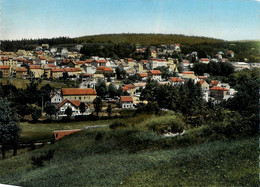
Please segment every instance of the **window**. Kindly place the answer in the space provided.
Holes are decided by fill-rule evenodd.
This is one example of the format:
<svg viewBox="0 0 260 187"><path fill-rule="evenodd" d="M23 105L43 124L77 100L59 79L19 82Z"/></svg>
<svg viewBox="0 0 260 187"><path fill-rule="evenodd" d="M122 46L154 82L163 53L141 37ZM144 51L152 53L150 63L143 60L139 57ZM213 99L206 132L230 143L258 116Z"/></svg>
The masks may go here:
<svg viewBox="0 0 260 187"><path fill-rule="evenodd" d="M76 99L76 97L73 98Z"/></svg>
<svg viewBox="0 0 260 187"><path fill-rule="evenodd" d="M79 100L81 100L81 97L79 97Z"/></svg>

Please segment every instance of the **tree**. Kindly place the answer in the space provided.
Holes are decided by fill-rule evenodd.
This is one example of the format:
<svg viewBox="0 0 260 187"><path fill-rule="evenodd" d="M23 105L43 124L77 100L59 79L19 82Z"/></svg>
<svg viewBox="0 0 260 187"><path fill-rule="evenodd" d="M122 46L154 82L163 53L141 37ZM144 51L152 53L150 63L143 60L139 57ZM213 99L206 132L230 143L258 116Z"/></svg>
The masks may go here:
<svg viewBox="0 0 260 187"><path fill-rule="evenodd" d="M111 104L109 104L106 110L106 113L107 111L109 118L110 116L111 118L112 110Z"/></svg>
<svg viewBox="0 0 260 187"><path fill-rule="evenodd" d="M102 99L100 97L96 97L93 102L95 111L98 118L98 113L101 112L102 108Z"/></svg>
<svg viewBox="0 0 260 187"><path fill-rule="evenodd" d="M71 107L67 107L65 111L65 113L70 120L71 117L73 112Z"/></svg>
<svg viewBox="0 0 260 187"><path fill-rule="evenodd" d="M17 123L17 119L13 110L11 109L9 104L7 100L3 98L0 98L0 142L1 146L2 158L5 159L5 152L7 148L8 145L12 145L13 149L13 155L15 156L17 153L17 145L21 130L18 124Z"/></svg>
<svg viewBox="0 0 260 187"><path fill-rule="evenodd" d="M117 91L116 86L112 83L111 83L108 88L108 92L111 98L112 97L113 97L117 95Z"/></svg>
<svg viewBox="0 0 260 187"><path fill-rule="evenodd" d="M79 106L80 112L82 114L86 111L86 107L85 103L81 102Z"/></svg>
<svg viewBox="0 0 260 187"><path fill-rule="evenodd" d="M48 103L47 104L44 109L44 110L49 116L50 119L52 115L56 114L57 110L56 106L52 104Z"/></svg>
<svg viewBox="0 0 260 187"><path fill-rule="evenodd" d="M37 122L40 117L42 116L41 109L37 108L32 109L34 110L32 113L32 118L34 122Z"/></svg>
<svg viewBox="0 0 260 187"><path fill-rule="evenodd" d="M99 79L95 87L97 92L97 95L103 97L107 94L107 89L106 84L104 80Z"/></svg>

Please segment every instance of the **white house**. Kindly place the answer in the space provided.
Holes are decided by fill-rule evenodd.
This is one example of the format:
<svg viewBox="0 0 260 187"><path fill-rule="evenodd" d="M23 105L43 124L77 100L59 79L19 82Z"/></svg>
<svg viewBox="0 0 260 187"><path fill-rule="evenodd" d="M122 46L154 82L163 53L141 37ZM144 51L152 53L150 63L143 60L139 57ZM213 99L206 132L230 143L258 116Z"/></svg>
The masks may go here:
<svg viewBox="0 0 260 187"><path fill-rule="evenodd" d="M53 92L50 97L51 99L51 103L56 104L58 104L62 102L63 100L63 98L60 92Z"/></svg>
<svg viewBox="0 0 260 187"><path fill-rule="evenodd" d="M178 77L171 77L169 82L173 85L173 86L178 85L184 84L184 80Z"/></svg>
<svg viewBox="0 0 260 187"><path fill-rule="evenodd" d="M210 61L208 58L201 58L199 62L202 63L208 64Z"/></svg>
<svg viewBox="0 0 260 187"><path fill-rule="evenodd" d="M121 96L120 99L120 107L122 108L129 109L134 108L133 104L133 100L131 96Z"/></svg>
<svg viewBox="0 0 260 187"><path fill-rule="evenodd" d="M68 99L65 100L58 105L58 111L59 109L58 114L60 116L66 116L65 112L68 107L70 107L72 110L72 116L82 115L80 112L80 107L79 107L81 103L81 101L77 100L66 100ZM84 102L85 106L85 113L84 111L83 115L89 115L90 114L90 110Z"/></svg>
<svg viewBox="0 0 260 187"><path fill-rule="evenodd" d="M153 58L149 60L149 65L151 69L155 69L155 68L163 66L163 67L167 67L167 63L166 59L159 59Z"/></svg>
<svg viewBox="0 0 260 187"><path fill-rule="evenodd" d="M161 81L162 77L161 79L161 71L157 70L150 70L149 73L149 77L154 80Z"/></svg>

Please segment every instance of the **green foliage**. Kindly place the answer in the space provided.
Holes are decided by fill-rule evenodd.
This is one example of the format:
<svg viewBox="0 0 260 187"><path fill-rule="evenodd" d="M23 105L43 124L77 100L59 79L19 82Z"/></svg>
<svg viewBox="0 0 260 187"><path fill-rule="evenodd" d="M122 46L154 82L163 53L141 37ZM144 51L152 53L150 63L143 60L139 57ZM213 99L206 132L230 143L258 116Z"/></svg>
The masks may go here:
<svg viewBox="0 0 260 187"><path fill-rule="evenodd" d="M86 110L86 106L85 103L81 102L79 106L80 112L81 113L83 114Z"/></svg>
<svg viewBox="0 0 260 187"><path fill-rule="evenodd" d="M11 109L10 105L6 99L0 97L0 141L2 154L2 158L5 159L5 154L7 147L11 145L13 148L13 154L15 157L17 150L17 145L21 130L18 124L17 125L17 120L16 115L12 109Z"/></svg>
<svg viewBox="0 0 260 187"><path fill-rule="evenodd" d="M106 110L106 113L107 111L109 118L110 116L111 118L112 110L111 104L109 104Z"/></svg>
<svg viewBox="0 0 260 187"><path fill-rule="evenodd" d="M44 166L44 161L49 161L53 158L54 154L54 151L56 151L51 149L46 152L46 153L39 156L32 156L31 161L32 159L32 165L37 166L35 167L40 167Z"/></svg>
<svg viewBox="0 0 260 187"><path fill-rule="evenodd" d="M227 62L210 62L209 64L197 63L195 63L193 69L195 73L199 75L203 75L204 73L208 73L213 76L227 76L231 75L234 71L234 69L233 65Z"/></svg>
<svg viewBox="0 0 260 187"><path fill-rule="evenodd" d="M44 107L44 112L45 110L46 114L48 114L51 119L52 114L53 115L56 114L57 110L56 106L50 103L46 103L48 104Z"/></svg>
<svg viewBox="0 0 260 187"><path fill-rule="evenodd" d="M101 112L102 108L102 99L100 97L96 97L93 102L95 111L97 116L98 116L98 113Z"/></svg>
<svg viewBox="0 0 260 187"><path fill-rule="evenodd" d="M147 46L149 45L168 44L172 44L173 42L178 43L186 44L203 43L208 42L206 43L211 43L222 42L222 40L220 40L212 38L193 36L178 35L166 34L105 34L103 35L85 36L78 38L75 39L78 40L82 40L86 42L90 42L95 43L101 42L105 43L109 41L112 41L112 43L120 43L124 42L134 44L138 44Z"/></svg>
<svg viewBox="0 0 260 187"><path fill-rule="evenodd" d="M37 108L34 108L32 114L32 116L33 122L37 122L40 117L42 116L42 112L41 109Z"/></svg>
<svg viewBox="0 0 260 187"><path fill-rule="evenodd" d="M120 121L116 121L114 122L109 126L111 129L115 129L121 127L127 127L127 124L123 123L125 122Z"/></svg>
<svg viewBox="0 0 260 187"><path fill-rule="evenodd" d="M107 89L106 84L104 80L99 79L95 86L96 92L97 90L97 95L102 97L106 97L105 96L107 93Z"/></svg>
<svg viewBox="0 0 260 187"><path fill-rule="evenodd" d="M71 117L73 112L71 107L67 107L65 111L65 113L70 120Z"/></svg>

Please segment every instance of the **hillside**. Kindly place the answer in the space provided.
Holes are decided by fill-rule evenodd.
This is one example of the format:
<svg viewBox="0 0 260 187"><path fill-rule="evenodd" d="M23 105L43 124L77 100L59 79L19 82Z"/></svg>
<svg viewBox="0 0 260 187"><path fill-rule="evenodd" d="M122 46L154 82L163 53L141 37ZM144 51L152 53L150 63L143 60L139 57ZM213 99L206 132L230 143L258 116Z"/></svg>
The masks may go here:
<svg viewBox="0 0 260 187"><path fill-rule="evenodd" d="M105 34L101 35L97 35L85 36L74 38L81 43L81 42L102 43L110 42L117 43L122 43L124 42L133 44L148 45L167 44L178 43L185 44L206 43L214 43L223 42L224 40L217 39L205 37L195 36L189 36L181 35L173 34L175 35L169 34Z"/></svg>
<svg viewBox="0 0 260 187"><path fill-rule="evenodd" d="M27 149L20 150L18 155L4 160L0 160L0 183L12 184L23 186L112 186L116 185L135 186L141 185L158 186L257 186L259 169L258 166L258 137L249 137L237 140L215 141L204 135L208 128L204 126L187 130L184 135L176 138L165 138L161 135L150 131L147 125L162 124L175 117L171 113L165 116L140 116L126 121L137 125L123 126L112 129L107 127L102 129L92 129L68 136L64 138L52 145L46 145L35 150ZM39 158L48 154L52 149L54 152L53 156L43 162L44 166L36 166L32 164L32 157ZM99 122L106 124L112 122L104 120ZM81 124L74 124L76 129ZM47 128L37 129L42 131ZM221 137L218 135L213 137ZM23 126L23 129L28 127Z"/></svg>

